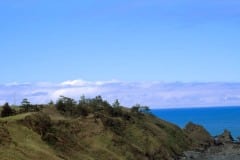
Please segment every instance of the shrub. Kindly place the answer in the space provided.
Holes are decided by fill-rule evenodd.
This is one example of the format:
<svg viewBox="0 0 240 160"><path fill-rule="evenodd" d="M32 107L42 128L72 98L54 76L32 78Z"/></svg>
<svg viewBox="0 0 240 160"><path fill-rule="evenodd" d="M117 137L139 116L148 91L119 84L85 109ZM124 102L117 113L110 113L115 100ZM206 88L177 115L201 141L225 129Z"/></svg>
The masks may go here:
<svg viewBox="0 0 240 160"><path fill-rule="evenodd" d="M1 112L1 117L5 117L9 116L14 115L15 111L15 110L10 107L8 103L5 103Z"/></svg>

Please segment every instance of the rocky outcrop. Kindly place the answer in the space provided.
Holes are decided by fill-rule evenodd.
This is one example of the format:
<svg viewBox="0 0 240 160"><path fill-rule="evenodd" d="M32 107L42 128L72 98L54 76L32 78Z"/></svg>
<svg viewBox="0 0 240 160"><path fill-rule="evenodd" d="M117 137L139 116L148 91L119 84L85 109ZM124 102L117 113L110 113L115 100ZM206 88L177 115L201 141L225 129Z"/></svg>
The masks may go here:
<svg viewBox="0 0 240 160"><path fill-rule="evenodd" d="M218 136L216 136L214 140L216 145L224 144L229 143L233 143L234 140L232 136L230 131L226 130L224 130L224 132Z"/></svg>
<svg viewBox="0 0 240 160"><path fill-rule="evenodd" d="M189 122L184 129L184 131L190 139L191 141L191 148L194 150L202 151L207 149L209 147L214 144L214 140L207 130L203 127L199 125L195 124L191 122Z"/></svg>
<svg viewBox="0 0 240 160"><path fill-rule="evenodd" d="M233 144L227 143L229 144L226 144L218 146L212 146L205 151L203 152L199 152L189 151L185 152L185 157L184 157L180 160L239 160L240 158L240 145L232 143Z"/></svg>
<svg viewBox="0 0 240 160"><path fill-rule="evenodd" d="M188 151L184 152L184 154L185 156L180 159L183 160L239 160L240 158L240 145L239 143L235 143L230 131L226 130L224 130L224 132L218 136L217 135L214 139L214 144L202 151ZM194 128L191 123L190 128Z"/></svg>

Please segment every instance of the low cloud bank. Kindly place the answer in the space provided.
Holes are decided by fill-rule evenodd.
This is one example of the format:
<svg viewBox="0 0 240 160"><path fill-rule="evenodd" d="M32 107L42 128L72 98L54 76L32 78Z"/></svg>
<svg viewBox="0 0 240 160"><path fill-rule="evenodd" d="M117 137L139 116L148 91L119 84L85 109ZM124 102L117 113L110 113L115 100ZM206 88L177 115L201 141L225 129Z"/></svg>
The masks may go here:
<svg viewBox="0 0 240 160"><path fill-rule="evenodd" d="M77 100L83 95L87 97L93 97L100 95L105 99L112 102L116 99L120 100L121 104L129 107L137 103L150 106L152 108L167 108L190 107L224 106L240 105L240 83L184 83L178 82L174 83L152 82L135 82L107 81L97 81L71 80L55 84L57 83L48 83L44 82L38 83L13 83L0 85L0 104L7 102L14 104L19 104L23 98L28 98L33 103L47 103L51 100L56 101L60 95L68 96Z"/></svg>

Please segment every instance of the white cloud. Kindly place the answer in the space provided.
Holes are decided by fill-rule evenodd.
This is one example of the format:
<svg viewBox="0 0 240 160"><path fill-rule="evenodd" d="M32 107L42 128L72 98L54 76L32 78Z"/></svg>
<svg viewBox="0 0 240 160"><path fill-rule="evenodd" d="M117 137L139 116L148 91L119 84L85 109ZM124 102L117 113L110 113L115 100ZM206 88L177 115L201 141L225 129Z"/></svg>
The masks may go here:
<svg viewBox="0 0 240 160"><path fill-rule="evenodd" d="M61 85L66 86L84 86L89 85L89 82L82 80L74 80L70 81L71 80L63 82L62 81Z"/></svg>
<svg viewBox="0 0 240 160"><path fill-rule="evenodd" d="M8 87L15 86L26 86L31 85L31 83L25 82L25 83L11 82L12 83L8 83L4 85Z"/></svg>
<svg viewBox="0 0 240 160"><path fill-rule="evenodd" d="M63 86L96 86L96 85L98 86L117 83L120 82L116 80L106 81L98 81L92 82L92 81L76 80L68 80L70 81L65 81L60 84Z"/></svg>
<svg viewBox="0 0 240 160"><path fill-rule="evenodd" d="M99 88L95 87L75 87L71 88L64 88L58 89L51 94L52 99L57 99L60 95L61 97L61 95L70 97L75 98L80 98L80 96L84 94L85 95L96 95L100 93L102 91Z"/></svg>
<svg viewBox="0 0 240 160"><path fill-rule="evenodd" d="M68 96L78 100L80 96L84 94L87 97L92 97L100 95L112 103L115 99L119 99L122 104L126 106L131 106L137 103L148 105L153 108L158 107L183 107L206 106L240 105L240 83L183 83L179 82L175 83L151 82L123 82L114 80L108 81L98 81L71 80L59 83L39 82L41 83L13 83L5 85L0 85L0 103L8 102L11 103L20 103L23 98L28 98L33 103L46 103L51 100L56 100L61 95Z"/></svg>

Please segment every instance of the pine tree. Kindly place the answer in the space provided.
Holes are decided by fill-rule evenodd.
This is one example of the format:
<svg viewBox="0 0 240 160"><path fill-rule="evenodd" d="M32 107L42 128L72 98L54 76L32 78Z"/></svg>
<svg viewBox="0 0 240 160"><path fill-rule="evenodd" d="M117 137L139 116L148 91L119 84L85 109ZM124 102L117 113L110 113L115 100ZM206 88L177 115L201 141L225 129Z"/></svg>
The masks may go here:
<svg viewBox="0 0 240 160"><path fill-rule="evenodd" d="M14 111L13 110L9 105L8 103L5 103L1 112L1 117L5 117L13 115Z"/></svg>

